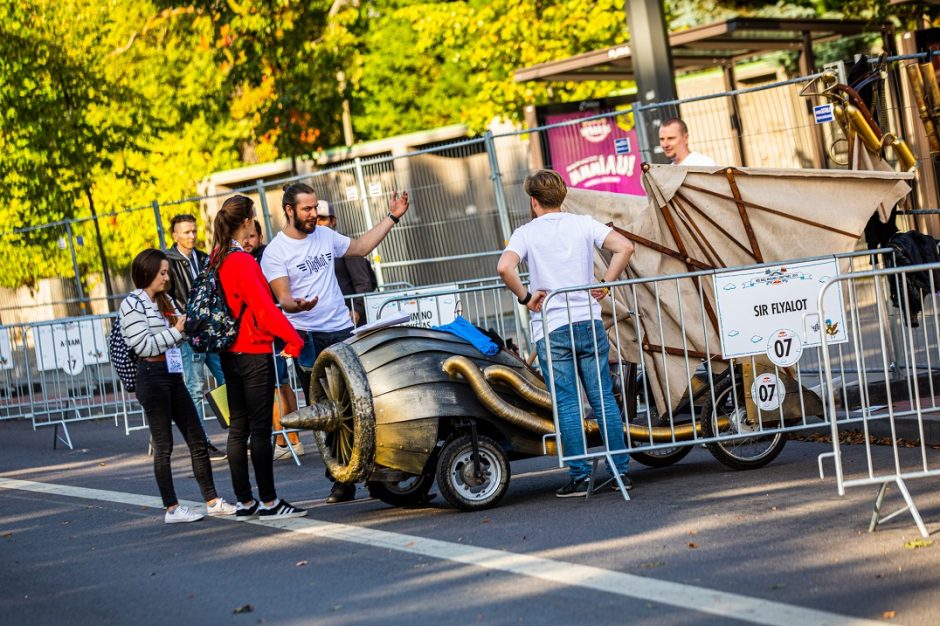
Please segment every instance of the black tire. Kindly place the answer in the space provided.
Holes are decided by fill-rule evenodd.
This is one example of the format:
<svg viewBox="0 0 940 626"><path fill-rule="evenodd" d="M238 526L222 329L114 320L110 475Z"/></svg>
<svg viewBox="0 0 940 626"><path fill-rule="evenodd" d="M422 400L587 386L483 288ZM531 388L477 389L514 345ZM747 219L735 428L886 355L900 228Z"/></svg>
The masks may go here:
<svg viewBox="0 0 940 626"><path fill-rule="evenodd" d="M745 420L746 414L743 383L739 376L733 382L731 376L724 376L717 385L715 391L715 409L711 406L711 402L706 402L701 415L703 433L708 437L719 435L743 434L756 427L748 425ZM749 470L764 467L775 459L786 445L787 439L783 432L773 434L739 438L705 444L709 451L718 461L730 468L737 470ZM728 417L731 423L716 433L713 417ZM736 391L737 402L733 399Z"/></svg>
<svg viewBox="0 0 940 626"><path fill-rule="evenodd" d="M415 475L403 481L393 482L367 481L366 486L371 496L387 504L394 506L412 506L424 504L429 500L428 495L434 482L434 474Z"/></svg>
<svg viewBox="0 0 940 626"><path fill-rule="evenodd" d="M315 440L324 463L331 476L338 482L353 483L362 480L371 472L375 455L375 419L371 392L366 375L356 354L347 344L339 343L323 350L313 367L310 384L310 395L313 403L328 399L337 405L340 416L339 426L333 434L314 430Z"/></svg>
<svg viewBox="0 0 940 626"><path fill-rule="evenodd" d="M438 487L444 499L453 506L464 511L482 510L495 506L502 498L508 489L510 478L510 468L506 453L498 443L485 436L478 436L478 445L482 478L474 477L472 440L470 435L463 435L449 442L442 451L437 470Z"/></svg>
<svg viewBox="0 0 940 626"><path fill-rule="evenodd" d="M693 445L687 445L674 448L666 448L647 451L649 452L630 452L630 458L644 465L651 467L666 467L677 463L686 457L692 451Z"/></svg>

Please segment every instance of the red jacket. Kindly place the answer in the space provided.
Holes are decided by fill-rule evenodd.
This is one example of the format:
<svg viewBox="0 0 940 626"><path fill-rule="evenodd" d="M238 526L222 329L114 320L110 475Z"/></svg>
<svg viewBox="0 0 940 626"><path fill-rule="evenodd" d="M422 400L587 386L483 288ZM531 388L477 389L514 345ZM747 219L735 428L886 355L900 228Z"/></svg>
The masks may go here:
<svg viewBox="0 0 940 626"><path fill-rule="evenodd" d="M270 353L275 335L286 342L285 352L292 357L298 357L303 346L303 341L287 319L272 301L270 288L258 264L250 254L242 251L229 253L223 262L219 271L219 276L227 303L233 315L237 317L242 308L243 303L247 305L243 314L236 339L228 351L253 354Z"/></svg>

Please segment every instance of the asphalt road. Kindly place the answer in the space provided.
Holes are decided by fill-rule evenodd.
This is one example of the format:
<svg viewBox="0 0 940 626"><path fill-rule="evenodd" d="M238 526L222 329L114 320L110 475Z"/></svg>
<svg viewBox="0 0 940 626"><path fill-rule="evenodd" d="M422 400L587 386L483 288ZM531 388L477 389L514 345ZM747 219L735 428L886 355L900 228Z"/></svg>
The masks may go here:
<svg viewBox="0 0 940 626"><path fill-rule="evenodd" d="M0 622L7 624L373 624L438 624L455 622L493 624L845 624L873 622L932 625L940 623L940 543L914 549L907 543L920 538L909 515L902 514L871 535L866 531L876 488L854 488L839 497L833 478L819 480L815 460L829 445L791 441L773 464L759 471L737 472L726 469L700 448L678 465L660 470L633 465L635 485L630 503L608 491L586 500L553 497L565 474L548 458L515 463L510 491L499 507L479 514L453 511L438 496L426 509L396 509L371 499L360 489L356 502L326 506L329 487L316 453L305 456L303 467L279 460L275 470L280 495L310 510L309 517L270 525L214 519L183 525L164 525L143 431L126 436L106 420L71 426L74 450L52 448L52 430L33 431L26 421L0 421ZM908 483L931 532L940 528L940 494L936 477ZM183 500L199 499L182 443L178 443L173 465L177 491ZM219 492L233 500L226 462L214 463ZM846 452L847 467L857 467L861 447ZM898 508L903 501L891 490L885 508ZM225 436L212 425L212 439L221 444Z"/></svg>

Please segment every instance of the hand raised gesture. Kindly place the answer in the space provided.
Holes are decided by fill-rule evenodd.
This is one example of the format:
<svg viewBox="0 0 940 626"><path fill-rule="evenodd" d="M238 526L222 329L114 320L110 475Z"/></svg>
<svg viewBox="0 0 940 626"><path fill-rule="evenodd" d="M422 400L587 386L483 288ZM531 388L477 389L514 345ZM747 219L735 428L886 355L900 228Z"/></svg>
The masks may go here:
<svg viewBox="0 0 940 626"><path fill-rule="evenodd" d="M406 191L400 193L397 190L394 194L389 206L389 212L397 218L401 218L408 210L410 206L408 192Z"/></svg>

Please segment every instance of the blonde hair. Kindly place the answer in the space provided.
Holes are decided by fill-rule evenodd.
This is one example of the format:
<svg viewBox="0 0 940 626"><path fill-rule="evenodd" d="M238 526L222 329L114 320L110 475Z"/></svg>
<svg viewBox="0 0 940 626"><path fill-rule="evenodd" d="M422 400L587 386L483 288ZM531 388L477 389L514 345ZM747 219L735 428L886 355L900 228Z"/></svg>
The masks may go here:
<svg viewBox="0 0 940 626"><path fill-rule="evenodd" d="M524 182L524 189L526 193L537 201L544 208L549 209L560 208L567 194L567 187L561 176L554 170L543 169L527 176Z"/></svg>

